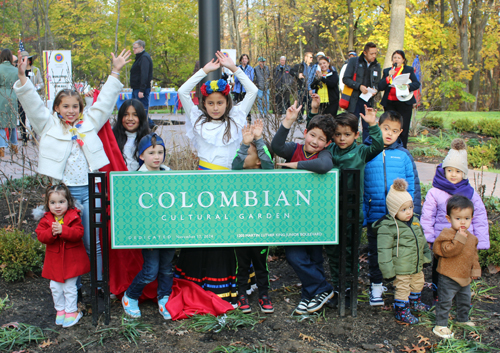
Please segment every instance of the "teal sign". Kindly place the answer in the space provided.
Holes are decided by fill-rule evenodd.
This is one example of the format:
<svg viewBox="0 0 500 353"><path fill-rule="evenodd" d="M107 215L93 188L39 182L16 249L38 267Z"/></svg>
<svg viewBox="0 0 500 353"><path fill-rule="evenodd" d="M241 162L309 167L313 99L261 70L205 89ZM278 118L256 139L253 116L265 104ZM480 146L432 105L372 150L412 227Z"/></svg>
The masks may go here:
<svg viewBox="0 0 500 353"><path fill-rule="evenodd" d="M339 173L336 169L322 175L304 171L280 170L259 170L255 171L203 171L137 172L110 172L112 248L197 247L272 245L338 244L338 185Z"/></svg>

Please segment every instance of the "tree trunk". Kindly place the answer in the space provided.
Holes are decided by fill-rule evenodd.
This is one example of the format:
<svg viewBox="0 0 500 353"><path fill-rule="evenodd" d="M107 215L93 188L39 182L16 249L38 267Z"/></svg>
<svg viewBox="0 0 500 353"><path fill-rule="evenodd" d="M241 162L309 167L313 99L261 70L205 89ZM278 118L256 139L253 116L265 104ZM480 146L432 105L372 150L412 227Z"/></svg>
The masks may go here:
<svg viewBox="0 0 500 353"><path fill-rule="evenodd" d="M249 0L246 0L246 19L248 32L248 36L249 46L248 44L249 50L248 49L250 58L252 58L252 37L250 24L249 19Z"/></svg>
<svg viewBox="0 0 500 353"><path fill-rule="evenodd" d="M242 54L241 49L241 39L239 29L239 24L237 8L236 0L230 0L230 7L232 14L232 18L233 22L236 45L237 53L238 56Z"/></svg>
<svg viewBox="0 0 500 353"><path fill-rule="evenodd" d="M117 55L118 45L118 36L120 17L120 10L121 0L118 0L117 3L117 16L115 32L115 42L114 51L115 55Z"/></svg>
<svg viewBox="0 0 500 353"><path fill-rule="evenodd" d="M347 0L348 16L348 50L355 50L354 45L354 17L352 5L352 0Z"/></svg>
<svg viewBox="0 0 500 353"><path fill-rule="evenodd" d="M406 0L392 0L391 7L391 14L390 29L388 46L386 55L384 63L384 68L390 67L392 64L392 53L396 50L404 50L404 33L405 27L406 5Z"/></svg>

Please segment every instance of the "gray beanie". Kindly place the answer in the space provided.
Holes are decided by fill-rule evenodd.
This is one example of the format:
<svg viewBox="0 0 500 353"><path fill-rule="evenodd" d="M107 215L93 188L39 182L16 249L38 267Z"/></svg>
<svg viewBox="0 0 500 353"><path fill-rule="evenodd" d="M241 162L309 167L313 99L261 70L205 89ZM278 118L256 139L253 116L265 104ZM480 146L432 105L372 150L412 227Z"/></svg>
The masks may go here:
<svg viewBox="0 0 500 353"><path fill-rule="evenodd" d="M455 168L463 172L464 176L464 179L468 179L468 170L467 149L466 142L462 139L454 139L451 144L451 148L448 153L442 164L442 168L451 167Z"/></svg>

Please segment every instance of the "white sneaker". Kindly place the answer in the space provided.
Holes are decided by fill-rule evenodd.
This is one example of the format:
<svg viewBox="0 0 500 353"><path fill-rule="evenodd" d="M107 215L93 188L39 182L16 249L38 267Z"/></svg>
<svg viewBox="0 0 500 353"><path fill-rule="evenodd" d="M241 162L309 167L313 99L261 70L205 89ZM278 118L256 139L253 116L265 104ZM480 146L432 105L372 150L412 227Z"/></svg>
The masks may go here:
<svg viewBox="0 0 500 353"><path fill-rule="evenodd" d="M371 284L370 293L370 301L369 301L371 306L382 306L384 305L384 301L382 297L383 293L388 289L380 283L373 283Z"/></svg>

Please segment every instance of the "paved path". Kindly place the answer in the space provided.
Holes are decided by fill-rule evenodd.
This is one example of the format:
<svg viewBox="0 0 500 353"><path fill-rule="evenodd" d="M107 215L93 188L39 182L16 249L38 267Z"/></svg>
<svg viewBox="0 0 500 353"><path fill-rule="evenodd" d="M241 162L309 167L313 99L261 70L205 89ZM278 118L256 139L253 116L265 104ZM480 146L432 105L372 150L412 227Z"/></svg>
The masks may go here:
<svg viewBox="0 0 500 353"><path fill-rule="evenodd" d="M189 140L186 138L184 125L185 121L185 116L180 114L153 114L152 118L160 125L157 131L167 143L167 148L172 155L189 149L190 145ZM12 156L7 148L5 158L0 159L0 183L4 182L5 176L16 179L26 175L32 175L36 169L38 150L38 146L30 142L28 147L20 148L20 153ZM486 195L489 196L493 193L494 196L500 197L500 174L488 172L484 172L482 176L482 183L486 185ZM416 162L421 182L425 184L431 183L435 173L436 165L427 163ZM481 184L481 172L477 171L469 170L469 177L471 185L476 188L476 183ZM294 140L300 143L303 138L302 129L306 127L302 125L294 131ZM499 181L495 187L496 177Z"/></svg>

